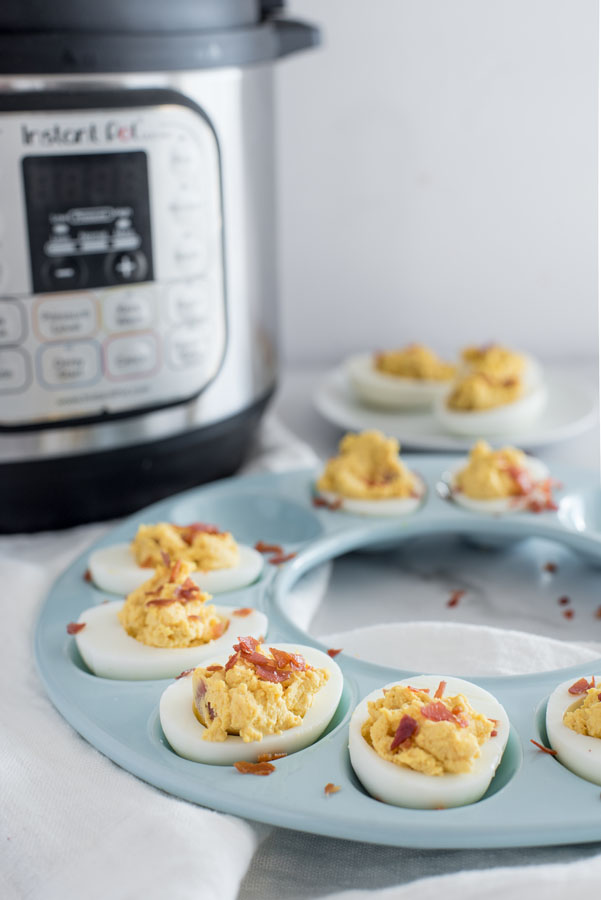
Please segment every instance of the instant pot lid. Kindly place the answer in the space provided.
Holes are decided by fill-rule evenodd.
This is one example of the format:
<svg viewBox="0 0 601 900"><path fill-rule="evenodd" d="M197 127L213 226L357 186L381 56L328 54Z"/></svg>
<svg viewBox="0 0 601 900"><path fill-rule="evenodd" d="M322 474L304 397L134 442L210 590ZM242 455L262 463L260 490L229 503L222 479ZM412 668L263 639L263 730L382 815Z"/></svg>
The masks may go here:
<svg viewBox="0 0 601 900"><path fill-rule="evenodd" d="M268 61L319 44L319 30L307 24L286 19L281 14L286 0L100 0L30 0L26 3L0 4L0 74L71 74L105 72L169 71L244 65Z"/></svg>

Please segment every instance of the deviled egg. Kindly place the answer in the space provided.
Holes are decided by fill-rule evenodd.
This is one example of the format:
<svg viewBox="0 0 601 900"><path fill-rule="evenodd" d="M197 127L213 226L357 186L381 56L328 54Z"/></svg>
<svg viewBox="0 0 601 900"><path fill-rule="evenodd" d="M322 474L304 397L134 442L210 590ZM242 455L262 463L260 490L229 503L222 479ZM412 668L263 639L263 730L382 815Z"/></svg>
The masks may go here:
<svg viewBox="0 0 601 900"><path fill-rule="evenodd" d="M451 473L449 486L453 500L458 504L476 512L492 514L513 513L520 510L538 512L557 509L552 494L553 481L549 475L549 470L543 462L514 447L509 447L493 450L487 442L480 440L472 448L468 458L462 461Z"/></svg>
<svg viewBox="0 0 601 900"><path fill-rule="evenodd" d="M154 525L141 525L131 544L116 544L96 550L89 557L89 568L93 582L102 590L124 596L133 591L147 580L150 570L161 563L164 554L172 560L183 559L194 563L195 569L190 576L200 588L214 594L234 590L252 583L260 576L264 563L261 554L251 547L237 543L230 532L222 532L215 526L198 523L182 526L169 523L158 523Z"/></svg>
<svg viewBox="0 0 601 900"><path fill-rule="evenodd" d="M349 725L349 748L351 763L358 778L369 793L383 802L410 808L433 809L461 806L478 801L486 792L501 760L509 736L509 722L504 709L490 693L471 683L454 677L418 676L395 682L369 694L356 708Z"/></svg>
<svg viewBox="0 0 601 900"><path fill-rule="evenodd" d="M97 676L122 680L142 680L172 677L231 646L231 622L244 623L244 630L256 637L266 632L268 618L261 612L248 608L237 609L211 605L210 595L202 591L191 579L192 562L178 561L171 565L158 567L153 577L127 596L127 600L103 603L84 611L68 630L74 634L79 652L89 669Z"/></svg>
<svg viewBox="0 0 601 900"><path fill-rule="evenodd" d="M493 342L479 346L472 345L464 348L461 353L461 374L480 373L484 374L496 381L513 378L520 378L529 386L543 382L543 378L541 366L532 356L521 351L515 351L496 343Z"/></svg>
<svg viewBox="0 0 601 900"><path fill-rule="evenodd" d="M585 677L560 684L552 693L547 704L546 727L549 743L556 752L559 760L564 766L581 777L601 786L601 676L593 676L589 679Z"/></svg>
<svg viewBox="0 0 601 900"><path fill-rule="evenodd" d="M342 693L343 679L338 665L326 654L314 648L292 644L279 644L273 647L262 646L259 641L247 636L238 639L231 654L218 655L186 677L175 681L162 695L160 703L161 726L170 745L178 755L197 762L226 765L241 761L255 762L260 754L293 753L313 743L326 729L336 710Z"/></svg>
<svg viewBox="0 0 601 900"><path fill-rule="evenodd" d="M515 352L496 344L492 344L485 347L467 347L462 354L463 367L458 378L446 394L437 398L434 408L434 413L443 427L454 433L471 436L491 436L504 434L523 428L539 417L546 403L547 397L540 367L535 360L524 354Z"/></svg>
<svg viewBox="0 0 601 900"><path fill-rule="evenodd" d="M380 432L375 430L345 435L339 445L339 455L328 460L323 473L316 483L317 494L333 507L352 513L375 516L400 516L409 514L418 508L425 494L425 486L419 476L409 470L399 458L399 442L394 438L388 438Z"/></svg>
<svg viewBox="0 0 601 900"><path fill-rule="evenodd" d="M389 409L407 409L431 406L436 397L445 394L457 368L439 359L434 352L424 345L413 343L402 349L369 354L359 354L346 359L345 368L352 389L359 400L370 406Z"/></svg>

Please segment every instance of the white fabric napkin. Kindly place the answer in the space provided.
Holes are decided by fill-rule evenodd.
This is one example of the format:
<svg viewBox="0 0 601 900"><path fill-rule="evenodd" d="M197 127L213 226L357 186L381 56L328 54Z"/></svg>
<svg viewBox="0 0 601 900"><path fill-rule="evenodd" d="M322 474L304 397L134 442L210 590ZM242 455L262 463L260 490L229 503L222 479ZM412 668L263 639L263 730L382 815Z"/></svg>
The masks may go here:
<svg viewBox="0 0 601 900"><path fill-rule="evenodd" d="M97 752L64 722L47 698L32 663L31 641L36 615L55 576L108 527L95 525L54 533L0 538L0 568L4 595L2 673L0 692L0 896L5 900L106 900L235 900L264 900L324 896L345 887L385 887L380 897L425 900L433 896L495 898L510 887L512 897L555 897L576 896L598 889L601 866L594 847L552 848L529 855L540 862L587 857L585 862L499 870L490 866L523 864L525 856L513 851L437 853L370 846L256 825L180 801L134 778ZM467 636L485 640L487 671L516 672L586 662L597 655L596 650L494 629L438 623L405 623L360 631L327 637L328 644L382 657L382 646L392 648L397 626L422 667L461 673ZM281 469L315 464L314 454L274 421L267 418L256 450L255 467ZM308 623L306 602L290 609L304 627ZM423 876L469 868L482 870L423 880ZM327 572L313 583L320 592L327 582ZM364 896L357 890L338 895L346 898ZM456 659L448 646L462 647ZM437 649L448 653L443 663ZM449 628L457 640L448 641Z"/></svg>

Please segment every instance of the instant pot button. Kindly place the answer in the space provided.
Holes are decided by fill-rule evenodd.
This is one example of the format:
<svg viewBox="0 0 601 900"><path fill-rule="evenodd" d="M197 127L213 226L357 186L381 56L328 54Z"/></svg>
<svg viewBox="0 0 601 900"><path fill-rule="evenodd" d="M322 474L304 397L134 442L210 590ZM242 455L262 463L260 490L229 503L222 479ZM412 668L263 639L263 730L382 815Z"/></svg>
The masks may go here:
<svg viewBox="0 0 601 900"><path fill-rule="evenodd" d="M125 251L108 256L105 264L107 277L114 283L122 284L142 281L146 275L148 267L146 257L142 251L129 252Z"/></svg>
<svg viewBox="0 0 601 900"><path fill-rule="evenodd" d="M118 380L147 376L155 373L158 367L158 345L156 336L151 334L132 337L117 337L109 339L105 345L107 377Z"/></svg>
<svg viewBox="0 0 601 900"><path fill-rule="evenodd" d="M86 273L86 269L82 260L76 257L59 257L48 261L44 264L42 277L45 285L48 289L53 291L72 290L80 287L85 283Z"/></svg>
<svg viewBox="0 0 601 900"><path fill-rule="evenodd" d="M24 390L27 387L30 380L30 363L28 355L22 349L11 348L11 349L0 349L0 395L4 394L17 393Z"/></svg>
<svg viewBox="0 0 601 900"><path fill-rule="evenodd" d="M115 289L105 294L103 301L104 317L104 322L107 329L113 332L136 331L145 330L152 325L154 317L154 289L149 287L126 289Z"/></svg>
<svg viewBox="0 0 601 900"><path fill-rule="evenodd" d="M90 294L66 294L58 297L38 299L34 307L33 322L35 330L42 339L55 340L68 340L91 336L97 330L97 312L95 300Z"/></svg>
<svg viewBox="0 0 601 900"><path fill-rule="evenodd" d="M206 271L208 260L208 248L206 240L201 237L197 232L183 234L177 242L174 249L174 260L178 271L183 275L201 275Z"/></svg>
<svg viewBox="0 0 601 900"><path fill-rule="evenodd" d="M189 369L201 367L204 363L208 347L208 335L203 327L181 327L171 332L168 338L168 357L169 365L174 369Z"/></svg>
<svg viewBox="0 0 601 900"><path fill-rule="evenodd" d="M96 342L90 341L72 343L47 345L38 349L38 362L41 381L47 386L53 388L59 388L78 387L91 384L101 376L100 357L100 349Z"/></svg>
<svg viewBox="0 0 601 900"><path fill-rule="evenodd" d="M168 289L167 298L167 305L169 318L175 324L197 322L206 319L209 309L209 292L208 283L203 279L197 279L190 281L183 281L172 284Z"/></svg>
<svg viewBox="0 0 601 900"><path fill-rule="evenodd" d="M25 311L21 303L15 300L0 300L0 345L14 344L19 343L24 340L25 334Z"/></svg>

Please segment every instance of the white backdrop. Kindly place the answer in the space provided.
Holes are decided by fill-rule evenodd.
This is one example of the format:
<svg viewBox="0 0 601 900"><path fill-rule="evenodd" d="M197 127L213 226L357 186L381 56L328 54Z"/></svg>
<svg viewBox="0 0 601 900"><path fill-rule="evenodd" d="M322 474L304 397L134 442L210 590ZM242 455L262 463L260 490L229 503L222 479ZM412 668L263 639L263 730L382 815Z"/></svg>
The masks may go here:
<svg viewBox="0 0 601 900"><path fill-rule="evenodd" d="M351 350L395 346L411 340L425 340L446 353L469 341L504 340L548 358L572 359L597 353L596 246L597 0L289 0L289 14L323 25L324 47L278 65L281 312L283 355L288 362L334 361Z"/></svg>

